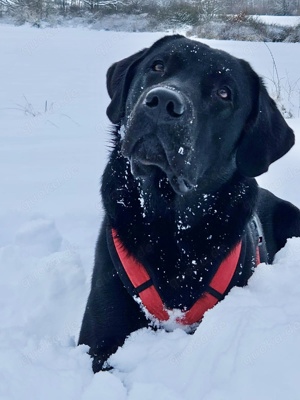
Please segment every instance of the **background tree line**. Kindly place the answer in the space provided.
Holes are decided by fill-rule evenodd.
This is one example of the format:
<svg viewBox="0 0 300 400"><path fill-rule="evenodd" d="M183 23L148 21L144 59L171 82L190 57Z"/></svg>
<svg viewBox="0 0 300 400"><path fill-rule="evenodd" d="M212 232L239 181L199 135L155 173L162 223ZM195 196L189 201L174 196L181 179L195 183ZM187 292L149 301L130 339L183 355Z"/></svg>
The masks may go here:
<svg viewBox="0 0 300 400"><path fill-rule="evenodd" d="M19 19L19 23L27 21L40 21L50 17L60 15L65 17L82 16L88 13L93 15L93 18L101 18L104 16L116 14L143 15L154 18L158 21L172 21L175 23L184 23L194 25L201 21L205 21L213 19L221 15L251 15L255 14L276 15L300 15L300 0L238 0L190 0L78 0L0 0L0 16L9 15Z"/></svg>

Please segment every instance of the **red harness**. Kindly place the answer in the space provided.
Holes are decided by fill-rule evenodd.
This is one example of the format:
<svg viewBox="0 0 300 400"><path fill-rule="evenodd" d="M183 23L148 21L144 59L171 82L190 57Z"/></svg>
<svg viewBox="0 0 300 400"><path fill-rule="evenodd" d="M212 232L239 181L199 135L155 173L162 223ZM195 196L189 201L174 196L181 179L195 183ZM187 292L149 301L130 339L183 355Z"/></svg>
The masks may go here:
<svg viewBox="0 0 300 400"><path fill-rule="evenodd" d="M128 253L118 236L116 230L112 229L112 237L115 248L121 263L131 283L134 287L147 311L160 321L168 321L170 318L170 311L165 306L158 292L154 286L148 273L144 266ZM190 309L181 313L181 317L177 318L176 322L183 325L191 325L200 322L205 312L215 306L219 300L223 297L229 286L235 272L238 266L242 245L241 240L220 265L210 282L208 289L201 296ZM257 266L260 262L259 250L257 246Z"/></svg>

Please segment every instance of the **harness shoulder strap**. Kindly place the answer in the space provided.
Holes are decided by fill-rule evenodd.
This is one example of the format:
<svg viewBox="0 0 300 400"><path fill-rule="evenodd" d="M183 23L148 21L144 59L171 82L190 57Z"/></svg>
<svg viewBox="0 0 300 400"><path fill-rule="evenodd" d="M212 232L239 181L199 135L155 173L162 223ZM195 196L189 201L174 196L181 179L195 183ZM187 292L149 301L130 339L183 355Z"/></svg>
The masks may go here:
<svg viewBox="0 0 300 400"><path fill-rule="evenodd" d="M147 309L149 313L156 317L159 321L165 321L169 319L169 315L158 292L154 286L148 273L144 266L140 263L131 255L127 251L120 240L115 229L107 231L107 239L109 250L118 274L129 293L134 297L138 295L143 304Z"/></svg>

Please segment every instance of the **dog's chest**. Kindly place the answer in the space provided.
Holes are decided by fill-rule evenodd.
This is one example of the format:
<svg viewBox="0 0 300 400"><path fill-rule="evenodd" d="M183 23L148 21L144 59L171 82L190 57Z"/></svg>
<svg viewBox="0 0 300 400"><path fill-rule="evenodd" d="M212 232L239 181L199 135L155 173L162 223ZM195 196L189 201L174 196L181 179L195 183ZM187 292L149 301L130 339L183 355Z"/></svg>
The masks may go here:
<svg viewBox="0 0 300 400"><path fill-rule="evenodd" d="M142 240L141 235L136 240L138 250L136 254L137 259L145 266L155 286L159 292L164 302L168 308L175 308L184 309L189 308L199 297L208 283L215 269L218 257L216 257L217 253L213 254L204 253L205 246L201 246L201 241L195 240L192 236L188 235L186 230L185 235L180 234L171 236L169 235L147 235L147 240ZM211 246L212 251L216 250Z"/></svg>

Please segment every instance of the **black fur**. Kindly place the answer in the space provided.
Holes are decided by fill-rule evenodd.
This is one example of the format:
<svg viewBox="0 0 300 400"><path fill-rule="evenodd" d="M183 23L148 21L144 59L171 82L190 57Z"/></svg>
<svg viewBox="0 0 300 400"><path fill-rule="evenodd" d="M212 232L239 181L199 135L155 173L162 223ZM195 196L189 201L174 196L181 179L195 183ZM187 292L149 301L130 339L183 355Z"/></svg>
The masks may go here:
<svg viewBox="0 0 300 400"><path fill-rule="evenodd" d="M285 154L293 145L295 137L268 94L261 80L246 62L192 40L177 35L163 38L150 47L111 66L107 74L107 87L111 100L106 113L115 126L113 133L113 149L103 175L101 192L106 215L98 239L91 290L83 320L79 343L89 344L95 372L103 368L107 359L124 341L128 334L150 324L139 306L126 290L117 274L108 250L106 234L107 227L114 227L127 250L146 266L167 307L184 309L190 307L199 298L218 266L240 239L243 243L243 256L230 288L234 285L244 286L253 272L257 238L251 219L256 212L259 217L264 231L264 244L261 251L262 261L272 262L275 254L285 243L287 238L300 235L300 214L297 208L258 187L254 177L268 170L270 164Z"/></svg>

